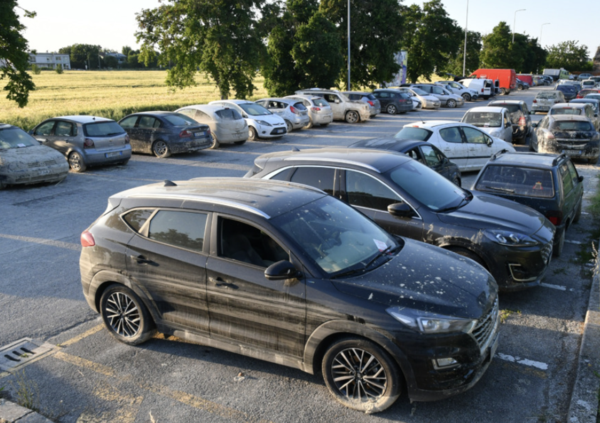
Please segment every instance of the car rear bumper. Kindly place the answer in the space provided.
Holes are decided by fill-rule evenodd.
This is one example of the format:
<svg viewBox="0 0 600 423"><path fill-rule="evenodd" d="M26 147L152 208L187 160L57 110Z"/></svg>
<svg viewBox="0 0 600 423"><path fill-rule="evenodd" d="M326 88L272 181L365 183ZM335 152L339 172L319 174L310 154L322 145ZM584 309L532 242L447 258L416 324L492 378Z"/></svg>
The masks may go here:
<svg viewBox="0 0 600 423"><path fill-rule="evenodd" d="M224 144L233 143L247 140L249 136L248 128L246 127L243 131L237 132L230 132L220 131L216 132L216 136L219 143Z"/></svg>
<svg viewBox="0 0 600 423"><path fill-rule="evenodd" d="M100 150L92 149L83 149L84 156L84 160L87 165L102 164L108 164L120 162L131 158L132 151L130 145L126 143L126 145L113 148Z"/></svg>
<svg viewBox="0 0 600 423"><path fill-rule="evenodd" d="M183 153L198 151L212 147L212 138L206 137L185 141L170 142L169 146L172 154Z"/></svg>
<svg viewBox="0 0 600 423"><path fill-rule="evenodd" d="M292 127L295 129L302 128L306 126L310 121L310 119L308 115L304 115L306 116L299 116L292 121Z"/></svg>
<svg viewBox="0 0 600 423"><path fill-rule="evenodd" d="M359 111L361 121L365 121L370 119L371 115L371 114L369 110L363 110Z"/></svg>
<svg viewBox="0 0 600 423"><path fill-rule="evenodd" d="M600 141L587 141L583 140L582 143L576 146L564 145L559 142L550 143L546 142L543 147L545 152L559 154L563 153L569 157L587 159L597 159L600 155Z"/></svg>
<svg viewBox="0 0 600 423"><path fill-rule="evenodd" d="M311 115L312 122L317 125L328 124L332 122L333 120L333 113L325 113L313 112Z"/></svg>

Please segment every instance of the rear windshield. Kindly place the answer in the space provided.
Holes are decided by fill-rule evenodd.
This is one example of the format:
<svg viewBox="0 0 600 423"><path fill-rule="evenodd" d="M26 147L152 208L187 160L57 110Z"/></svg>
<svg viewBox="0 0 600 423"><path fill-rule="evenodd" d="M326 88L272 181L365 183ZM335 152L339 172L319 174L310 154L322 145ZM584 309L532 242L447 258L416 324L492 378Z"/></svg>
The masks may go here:
<svg viewBox="0 0 600 423"><path fill-rule="evenodd" d="M106 122L90 123L83 125L84 132L86 136L97 137L107 137L116 135L125 134L124 130L117 122L111 121Z"/></svg>
<svg viewBox="0 0 600 423"><path fill-rule="evenodd" d="M554 108L554 107L550 110L550 114L561 115L581 115L582 109L570 108L563 107L559 108Z"/></svg>
<svg viewBox="0 0 600 423"><path fill-rule="evenodd" d="M271 115L272 113L264 107L254 103L245 103L243 104L239 104L239 105L248 115L252 116Z"/></svg>
<svg viewBox="0 0 600 423"><path fill-rule="evenodd" d="M432 132L426 129L421 128L409 127L404 127L393 137L401 140L417 140L426 141L432 136Z"/></svg>
<svg viewBox="0 0 600 423"><path fill-rule="evenodd" d="M39 144L35 139L28 134L22 130L18 128L10 128L8 129L0 130L0 149L22 148L27 147L34 146Z"/></svg>
<svg viewBox="0 0 600 423"><path fill-rule="evenodd" d="M372 94L367 94L366 96L368 99L374 101L372 100L377 100L375 96Z"/></svg>
<svg viewBox="0 0 600 423"><path fill-rule="evenodd" d="M420 95L424 95L424 96L428 95L428 93L418 88L412 88L412 90L415 94Z"/></svg>
<svg viewBox="0 0 600 423"><path fill-rule="evenodd" d="M549 99L553 99L557 97L558 95L557 93L553 92L541 92L536 95L536 98Z"/></svg>
<svg viewBox="0 0 600 423"><path fill-rule="evenodd" d="M227 120L231 121L243 119L240 113L233 109L223 109L225 110L220 110L215 112L216 115L222 120Z"/></svg>
<svg viewBox="0 0 600 423"><path fill-rule="evenodd" d="M173 114L165 115L161 116L170 123L175 126L185 126L196 125L199 123L194 120L182 114L176 113L178 114Z"/></svg>
<svg viewBox="0 0 600 423"><path fill-rule="evenodd" d="M477 127L502 127L502 113L484 112L467 112L463 121L463 122L471 124Z"/></svg>
<svg viewBox="0 0 600 423"><path fill-rule="evenodd" d="M511 113L521 112L521 106L516 104L495 103L494 103L491 103L487 105L490 107L502 107L508 109L509 113L513 114Z"/></svg>
<svg viewBox="0 0 600 423"><path fill-rule="evenodd" d="M293 103L293 107L301 111L306 111L307 109L302 102L298 102L294 104Z"/></svg>
<svg viewBox="0 0 600 423"><path fill-rule="evenodd" d="M561 91L572 92L576 92L577 90L578 89L574 86L570 85L559 85L557 88L557 90Z"/></svg>
<svg viewBox="0 0 600 423"><path fill-rule="evenodd" d="M317 106L320 107L329 107L329 103L325 100L324 99L319 97L320 98L315 98L310 100Z"/></svg>
<svg viewBox="0 0 600 423"><path fill-rule="evenodd" d="M515 195L542 198L550 198L554 197L554 191L552 173L548 170L525 168L509 166L492 165L485 168L475 188L477 190L498 193L505 193L511 195Z"/></svg>
<svg viewBox="0 0 600 423"><path fill-rule="evenodd" d="M558 121L554 123L553 129L561 131L592 131L593 127L591 123L584 121Z"/></svg>

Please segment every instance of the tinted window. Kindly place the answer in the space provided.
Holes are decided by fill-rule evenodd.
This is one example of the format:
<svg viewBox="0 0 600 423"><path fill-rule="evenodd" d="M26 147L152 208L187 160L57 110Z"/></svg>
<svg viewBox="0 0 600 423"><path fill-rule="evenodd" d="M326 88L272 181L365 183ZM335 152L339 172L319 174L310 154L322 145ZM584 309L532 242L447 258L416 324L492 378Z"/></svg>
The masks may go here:
<svg viewBox="0 0 600 423"><path fill-rule="evenodd" d="M71 123L62 121L58 121L56 124L55 131L54 131L56 136L73 136L75 133L74 129L74 125Z"/></svg>
<svg viewBox="0 0 600 423"><path fill-rule="evenodd" d="M467 112L463 120L463 122L479 127L502 127L502 113L486 112Z"/></svg>
<svg viewBox="0 0 600 423"><path fill-rule="evenodd" d="M39 126L35 131L35 135L50 135L50 134L55 123L56 122L52 120L44 123Z"/></svg>
<svg viewBox="0 0 600 423"><path fill-rule="evenodd" d="M321 189L331 196L333 194L334 178L335 169L329 168L307 167L299 167L295 172L290 181L311 186Z"/></svg>
<svg viewBox="0 0 600 423"><path fill-rule="evenodd" d="M379 181L370 176L357 172L346 170L346 191L348 203L354 206L364 207L383 211L387 211L387 205L397 203L402 201L398 195Z"/></svg>
<svg viewBox="0 0 600 423"><path fill-rule="evenodd" d="M432 92L436 94L447 94L443 88L439 87L431 87Z"/></svg>
<svg viewBox="0 0 600 423"><path fill-rule="evenodd" d="M440 165L441 163L440 158L439 158L437 153L436 152L431 146L427 146L423 145L421 148L424 157L427 165L431 167L436 167Z"/></svg>
<svg viewBox="0 0 600 423"><path fill-rule="evenodd" d="M138 116L131 116L124 119L119 123L121 127L126 129L130 129L134 127L136 122L138 118Z"/></svg>
<svg viewBox="0 0 600 423"><path fill-rule="evenodd" d="M563 187L566 196L573 188L573 182L571 174L568 169L566 163L563 163L559 168L559 174L561 175Z"/></svg>
<svg viewBox="0 0 600 423"><path fill-rule="evenodd" d="M592 124L586 121L556 121L554 124L552 129L562 131L593 131L593 128Z"/></svg>
<svg viewBox="0 0 600 423"><path fill-rule="evenodd" d="M462 143L463 141L460 131L458 127L451 127L449 128L445 128L440 130L439 133L441 138L445 141L451 143Z"/></svg>
<svg viewBox="0 0 600 423"><path fill-rule="evenodd" d="M142 227L150 216L151 216L154 211L153 209L137 209L139 210L134 210L124 215L123 218L130 227L135 231L139 233Z"/></svg>
<svg viewBox="0 0 600 423"><path fill-rule="evenodd" d="M179 247L197 251L202 251L207 215L200 213L172 211L159 211L152 219L149 225L148 238Z"/></svg>
<svg viewBox="0 0 600 423"><path fill-rule="evenodd" d="M372 94L366 94L366 97L370 100L376 100L375 96Z"/></svg>
<svg viewBox="0 0 600 423"><path fill-rule="evenodd" d="M274 180L287 181L289 180L290 175L294 172L295 168L288 168L278 173L270 179Z"/></svg>
<svg viewBox="0 0 600 423"><path fill-rule="evenodd" d="M490 107L502 107L508 109L509 113L513 114L511 113L521 112L521 106L519 105L514 104L498 103L491 103L487 105Z"/></svg>
<svg viewBox="0 0 600 423"><path fill-rule="evenodd" d="M103 122L93 123L87 124L83 126L85 135L95 137L106 137L115 135L124 134L124 131L117 122L111 121L107 122Z"/></svg>
<svg viewBox="0 0 600 423"><path fill-rule="evenodd" d="M416 140L427 141L431 137L432 133L430 130L425 129L421 128L409 127L403 127L394 137L401 140Z"/></svg>
<svg viewBox="0 0 600 423"><path fill-rule="evenodd" d="M222 120L227 120L232 121L236 120L243 119L240 113L233 109L223 109L225 110L220 110L214 113Z"/></svg>
<svg viewBox="0 0 600 423"><path fill-rule="evenodd" d="M325 94L324 97L327 101L331 103L335 103L337 101L335 100L340 101L340 99L337 95L329 94Z"/></svg>
<svg viewBox="0 0 600 423"><path fill-rule="evenodd" d="M374 94L379 98L389 98L390 96L391 95L387 92L379 92Z"/></svg>
<svg viewBox="0 0 600 423"><path fill-rule="evenodd" d="M37 141L24 131L18 128L10 128L8 129L0 130L0 149L4 149L19 148L40 145Z"/></svg>
<svg viewBox="0 0 600 423"><path fill-rule="evenodd" d="M414 148L404 153L405 154L413 159L417 160L423 163L425 163L424 162L421 157L421 154L418 148Z"/></svg>
<svg viewBox="0 0 600 423"><path fill-rule="evenodd" d="M307 109L302 102L298 102L294 104L292 106L301 111L306 111Z"/></svg>
<svg viewBox="0 0 600 423"><path fill-rule="evenodd" d="M578 180L579 176L575 168L575 167L571 161L568 161L567 164L568 171L570 172L573 183L575 184L579 182Z"/></svg>
<svg viewBox="0 0 600 423"><path fill-rule="evenodd" d="M197 125L197 122L189 117L179 113L177 114L173 114L163 115L162 117L171 124L175 126L184 126Z"/></svg>
<svg viewBox="0 0 600 423"><path fill-rule="evenodd" d="M477 183L476 190L491 192L542 198L550 198L554 197L554 190L552 174L550 170L523 168L512 166L508 166L492 165L485 168L481 177Z"/></svg>
<svg viewBox="0 0 600 423"><path fill-rule="evenodd" d="M316 99L312 99L313 103L317 106L322 107L328 107L329 105L326 100L325 100L321 98L314 98Z"/></svg>

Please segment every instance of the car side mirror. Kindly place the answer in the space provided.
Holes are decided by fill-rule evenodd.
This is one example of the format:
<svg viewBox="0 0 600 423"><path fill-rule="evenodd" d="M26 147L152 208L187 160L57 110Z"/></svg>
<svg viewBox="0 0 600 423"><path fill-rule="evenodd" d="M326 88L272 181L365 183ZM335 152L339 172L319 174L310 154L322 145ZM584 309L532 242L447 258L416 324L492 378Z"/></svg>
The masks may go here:
<svg viewBox="0 0 600 423"><path fill-rule="evenodd" d="M248 118L248 115L244 113L242 115L243 118Z"/></svg>
<svg viewBox="0 0 600 423"><path fill-rule="evenodd" d="M336 104L340 104L340 100L338 99L339 100L335 100L335 102Z"/></svg>
<svg viewBox="0 0 600 423"><path fill-rule="evenodd" d="M583 182L584 178L583 176L579 176L578 179L578 180L580 183Z"/></svg>
<svg viewBox="0 0 600 423"><path fill-rule="evenodd" d="M539 124L538 122L534 122L533 124L532 122L532 126L533 128L537 128Z"/></svg>
<svg viewBox="0 0 600 423"><path fill-rule="evenodd" d="M388 205L387 209L390 214L395 217L409 218L415 215L411 207L407 203L401 202L403 203L395 203Z"/></svg>
<svg viewBox="0 0 600 423"><path fill-rule="evenodd" d="M493 143L493 139L491 138L487 138L487 139L486 143L488 147L492 145Z"/></svg>
<svg viewBox="0 0 600 423"><path fill-rule="evenodd" d="M271 280L279 280L294 279L300 277L300 272L295 268L293 264L285 260L283 260L270 265L264 272L266 279Z"/></svg>
<svg viewBox="0 0 600 423"><path fill-rule="evenodd" d="M34 135L34 133L33 129L31 130L29 130L28 133L30 135Z"/></svg>

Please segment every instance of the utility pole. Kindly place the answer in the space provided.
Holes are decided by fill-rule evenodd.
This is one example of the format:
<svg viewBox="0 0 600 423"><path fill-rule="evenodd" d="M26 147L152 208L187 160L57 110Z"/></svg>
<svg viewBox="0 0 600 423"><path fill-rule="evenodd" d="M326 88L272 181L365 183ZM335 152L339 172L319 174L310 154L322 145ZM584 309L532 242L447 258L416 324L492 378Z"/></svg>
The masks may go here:
<svg viewBox="0 0 600 423"><path fill-rule="evenodd" d="M348 34L348 65L347 63L348 69L348 77L347 88L349 92L351 89L351 66L350 68L351 60L351 54L350 49L351 41L350 28L351 24L350 19L350 0L348 0L347 4L348 14L348 26L347 30Z"/></svg>
<svg viewBox="0 0 600 423"><path fill-rule="evenodd" d="M467 0L466 18L465 31L464 47L463 56L464 56L463 61L463 77L467 76L466 75L466 64L467 48L467 44L468 24L468 16L469 0Z"/></svg>
<svg viewBox="0 0 600 423"><path fill-rule="evenodd" d="M516 22L516 16L517 12L524 11L526 11L526 9L518 9L520 10L516 10L514 14L513 32L512 37L512 42L514 45L514 38Z"/></svg>
<svg viewBox="0 0 600 423"><path fill-rule="evenodd" d="M541 42L542 38L543 28L545 25L549 25L551 23L543 23L541 26L540 32L540 36L539 41L540 47L542 47L542 40Z"/></svg>

